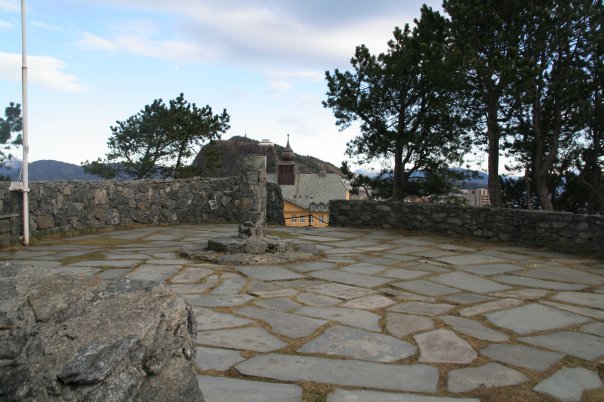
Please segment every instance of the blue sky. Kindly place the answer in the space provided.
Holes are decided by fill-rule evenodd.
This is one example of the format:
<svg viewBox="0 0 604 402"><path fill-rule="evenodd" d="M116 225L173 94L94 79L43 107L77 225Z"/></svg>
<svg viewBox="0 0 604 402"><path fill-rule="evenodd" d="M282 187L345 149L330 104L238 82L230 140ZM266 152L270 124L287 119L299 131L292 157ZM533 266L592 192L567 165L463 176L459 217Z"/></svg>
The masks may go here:
<svg viewBox="0 0 604 402"><path fill-rule="evenodd" d="M393 29L417 18L423 2L438 9L442 1L390 0L170 0L28 0L27 5L29 88L30 160L53 159L73 163L94 159L105 154L111 126L117 120L124 120L157 98L172 99L182 92L188 101L211 106L216 113L226 108L231 117L231 129L223 138L245 134L257 140L266 138L283 145L289 132L292 146L298 154L309 154L338 165L344 159L345 143L356 135L355 127L339 132L331 111L321 106L326 90L324 72L335 68L346 69L357 45L365 43L373 53L384 51ZM3 110L10 101L21 102L21 49L20 0L0 0L0 106Z"/></svg>

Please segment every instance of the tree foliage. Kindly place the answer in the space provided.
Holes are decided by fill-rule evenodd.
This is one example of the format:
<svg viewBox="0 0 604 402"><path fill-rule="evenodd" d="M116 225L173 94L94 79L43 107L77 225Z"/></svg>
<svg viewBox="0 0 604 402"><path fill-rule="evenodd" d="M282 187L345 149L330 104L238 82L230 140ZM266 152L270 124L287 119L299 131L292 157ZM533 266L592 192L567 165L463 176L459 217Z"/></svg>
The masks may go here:
<svg viewBox="0 0 604 402"><path fill-rule="evenodd" d="M0 117L0 165L2 165L8 160L12 159L13 156L10 152L11 147L15 146L22 145L22 137L21 133L22 129L21 104L10 102L9 105L5 109L4 114L4 118Z"/></svg>
<svg viewBox="0 0 604 402"><path fill-rule="evenodd" d="M461 130L462 121L457 112L451 95L454 78L446 63L450 39L446 20L437 12L424 6L414 29L405 24L404 29L394 28L393 39L388 42L388 51L375 56L364 45L358 46L351 61L352 71L341 71L325 72L328 87L327 98L323 103L324 107L332 109L338 126L343 130L356 122L360 122L360 134L347 144L347 154L361 162L368 162L386 159L393 160L392 176L391 181L391 199L401 199L409 193L408 186L414 173L423 170L439 170L451 163L459 162L467 148L467 143Z"/></svg>
<svg viewBox="0 0 604 402"><path fill-rule="evenodd" d="M106 178L125 177L138 179L160 177L186 177L195 173L188 163L195 150L205 142L220 138L221 134L228 130L230 118L225 109L221 114L214 115L210 106L199 107L194 103L188 103L182 93L176 98L169 101L167 106L161 99L154 100L150 105L146 105L141 111L124 121L117 121L115 126L110 127L112 134L107 143L109 150L104 160L100 159L92 163L87 161L83 163L85 171Z"/></svg>

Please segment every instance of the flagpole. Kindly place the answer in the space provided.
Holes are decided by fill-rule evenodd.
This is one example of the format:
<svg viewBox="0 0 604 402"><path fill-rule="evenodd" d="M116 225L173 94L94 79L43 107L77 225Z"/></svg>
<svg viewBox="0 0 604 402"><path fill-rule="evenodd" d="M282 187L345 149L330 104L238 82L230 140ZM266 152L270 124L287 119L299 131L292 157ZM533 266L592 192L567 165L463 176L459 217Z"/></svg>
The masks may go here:
<svg viewBox="0 0 604 402"><path fill-rule="evenodd" d="M26 7L25 0L21 0L22 38L22 125L23 159L22 163L23 201L23 243L26 247L29 243L29 198L28 155L29 151L28 130L28 113L27 90L27 63L26 40Z"/></svg>

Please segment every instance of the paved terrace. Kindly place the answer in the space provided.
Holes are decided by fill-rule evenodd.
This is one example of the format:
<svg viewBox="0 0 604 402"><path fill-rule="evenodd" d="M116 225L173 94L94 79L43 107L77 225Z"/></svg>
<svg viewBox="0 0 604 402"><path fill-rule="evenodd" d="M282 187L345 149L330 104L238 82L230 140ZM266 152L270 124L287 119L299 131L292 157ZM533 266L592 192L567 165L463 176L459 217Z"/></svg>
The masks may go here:
<svg viewBox="0 0 604 402"><path fill-rule="evenodd" d="M198 322L198 351L196 360L198 379L207 401L370 401L374 402L515 401L603 401L604 395L601 379L604 351L604 262L544 251L487 243L459 242L441 237L419 237L378 230L269 228L269 234L315 243L326 254L321 260L280 266L216 266L179 258L179 247L210 238L237 233L235 225L206 225L202 226L149 227L44 242L15 252L1 252L0 257L52 268L59 272L162 281L193 304Z"/></svg>

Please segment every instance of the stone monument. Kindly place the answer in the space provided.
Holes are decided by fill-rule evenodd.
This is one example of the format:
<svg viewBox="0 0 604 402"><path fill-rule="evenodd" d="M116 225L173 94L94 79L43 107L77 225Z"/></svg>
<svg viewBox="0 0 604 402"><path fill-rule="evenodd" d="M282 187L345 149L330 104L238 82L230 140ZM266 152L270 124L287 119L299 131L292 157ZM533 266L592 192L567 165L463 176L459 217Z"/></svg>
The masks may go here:
<svg viewBox="0 0 604 402"><path fill-rule="evenodd" d="M311 259L320 254L318 250L309 244L297 244L275 237L265 236L267 203L266 176L266 155L240 155L239 207L238 236L222 237L208 240L207 246L201 250L182 250L181 254L186 257L217 263L234 264L272 264L289 262L293 260L304 260Z"/></svg>

